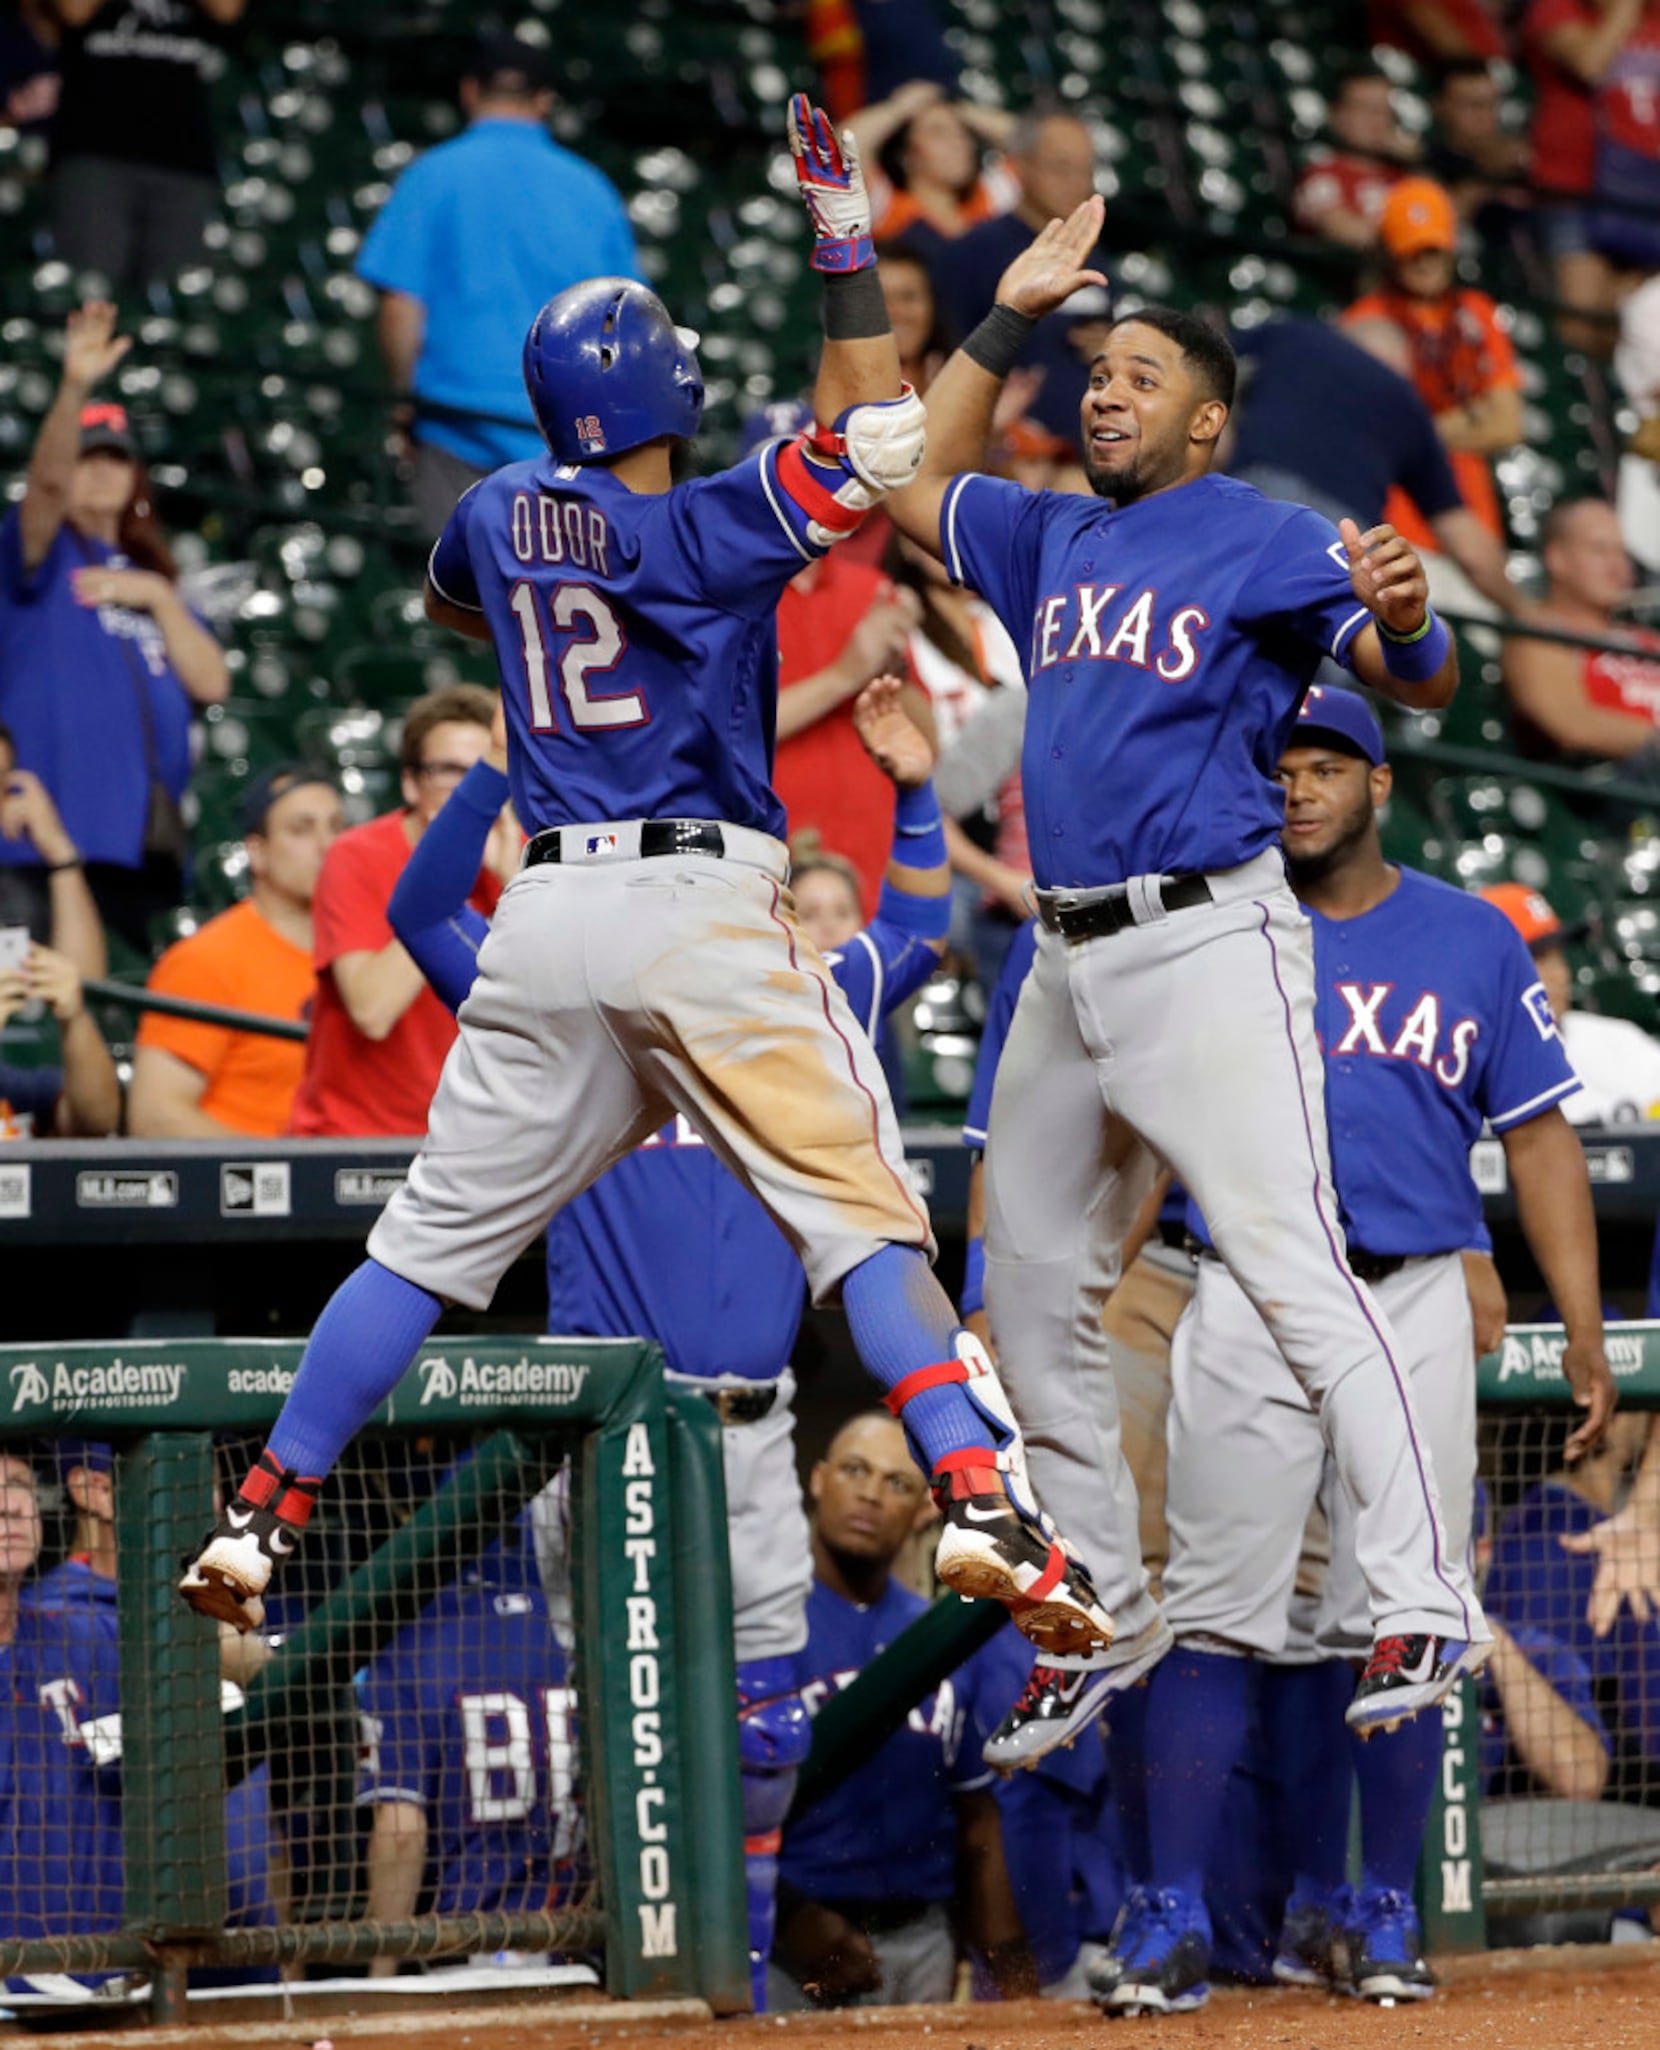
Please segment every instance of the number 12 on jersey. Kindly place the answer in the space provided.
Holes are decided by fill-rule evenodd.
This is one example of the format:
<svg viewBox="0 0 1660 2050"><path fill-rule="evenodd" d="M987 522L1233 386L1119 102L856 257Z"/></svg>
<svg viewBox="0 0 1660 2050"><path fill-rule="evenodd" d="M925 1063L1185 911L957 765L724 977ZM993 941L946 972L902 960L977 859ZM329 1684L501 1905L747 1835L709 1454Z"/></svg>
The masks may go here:
<svg viewBox="0 0 1660 2050"><path fill-rule="evenodd" d="M628 646L623 630L607 598L587 584L562 582L555 586L546 605L553 636L566 641L557 658L558 684L569 709L572 726L579 730L627 728L650 723L643 697L636 691L607 694L590 691L588 678L613 672ZM520 629L532 730L539 732L558 731L549 678L550 649L538 589L529 579L515 582L508 601Z"/></svg>

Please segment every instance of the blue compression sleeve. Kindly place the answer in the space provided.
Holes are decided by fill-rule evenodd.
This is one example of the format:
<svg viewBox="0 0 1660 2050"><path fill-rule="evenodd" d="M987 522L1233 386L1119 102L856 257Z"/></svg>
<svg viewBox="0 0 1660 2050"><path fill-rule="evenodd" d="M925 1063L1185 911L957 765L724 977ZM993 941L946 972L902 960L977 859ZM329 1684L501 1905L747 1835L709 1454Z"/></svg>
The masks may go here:
<svg viewBox="0 0 1660 2050"><path fill-rule="evenodd" d="M402 941L462 910L478 873L489 832L509 794L508 778L481 760L473 765L420 838L396 886L388 908L389 923Z"/></svg>
<svg viewBox="0 0 1660 2050"><path fill-rule="evenodd" d="M896 796L895 833L890 859L906 867L924 870L943 867L947 859L941 811L930 781L915 789L901 789ZM924 941L944 940L949 928L951 905L950 889L932 897L901 890L885 879L880 890L877 917Z"/></svg>
<svg viewBox="0 0 1660 2050"><path fill-rule="evenodd" d="M489 928L486 919L469 905L464 905L459 912L428 927L403 935L403 943L439 999L452 1011L458 1011L466 999L477 976L479 951Z"/></svg>

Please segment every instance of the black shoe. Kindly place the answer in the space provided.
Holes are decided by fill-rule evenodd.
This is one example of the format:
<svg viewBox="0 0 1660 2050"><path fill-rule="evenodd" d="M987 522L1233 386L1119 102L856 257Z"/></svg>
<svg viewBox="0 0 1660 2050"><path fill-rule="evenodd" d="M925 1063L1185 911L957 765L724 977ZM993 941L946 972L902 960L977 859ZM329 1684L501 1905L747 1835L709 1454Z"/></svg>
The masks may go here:
<svg viewBox="0 0 1660 2050"><path fill-rule="evenodd" d="M995 1599L1009 1608L1020 1631L1043 1653L1086 1657L1105 1650L1113 1643L1114 1622L1101 1606L1086 1572L1036 1520L1025 1517L1006 1494L980 1493L955 1496L941 1488L944 1529L936 1555L935 1570L942 1583L965 1597Z"/></svg>
<svg viewBox="0 0 1660 2050"><path fill-rule="evenodd" d="M1444 1700L1461 1677L1479 1671L1492 1655L1492 1640L1476 1643L1424 1634L1382 1636L1378 1639L1346 1712L1346 1724L1364 1738L1379 1730L1387 1731Z"/></svg>

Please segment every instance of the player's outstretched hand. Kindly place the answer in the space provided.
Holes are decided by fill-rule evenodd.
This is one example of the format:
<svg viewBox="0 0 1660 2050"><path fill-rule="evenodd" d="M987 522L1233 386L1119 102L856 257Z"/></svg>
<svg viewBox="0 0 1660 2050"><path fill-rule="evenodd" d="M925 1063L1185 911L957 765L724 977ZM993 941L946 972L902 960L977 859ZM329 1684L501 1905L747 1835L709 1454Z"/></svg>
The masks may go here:
<svg viewBox="0 0 1660 2050"><path fill-rule="evenodd" d="M903 680L896 675L884 674L867 683L854 702L852 713L854 727L871 760L900 788L918 788L932 774L934 752L927 737L908 715L902 702Z"/></svg>
<svg viewBox="0 0 1660 2050"><path fill-rule="evenodd" d="M1352 586L1359 601L1385 626L1397 634L1412 634L1424 621L1429 600L1427 577L1416 551L1389 525L1383 523L1362 533L1352 518L1341 521L1339 531L1348 555Z"/></svg>
<svg viewBox="0 0 1660 2050"><path fill-rule="evenodd" d="M996 301L1034 320L1053 311L1084 286L1107 284L1106 274L1086 266L1099 241L1104 215L1104 201L1095 194L1075 208L1066 220L1052 219L1004 272L997 287Z"/></svg>
<svg viewBox="0 0 1660 2050"><path fill-rule="evenodd" d="M1609 1632L1626 1604L1640 1625L1660 1614L1660 1530L1631 1503L1626 1508L1583 1533L1562 1535L1558 1542L1570 1553L1595 1555L1596 1567L1586 1614L1595 1636L1604 1638Z"/></svg>
<svg viewBox="0 0 1660 2050"><path fill-rule="evenodd" d="M1570 1340L1564 1350L1562 1366L1576 1405L1586 1416L1567 1441L1564 1454L1570 1465L1598 1446L1603 1440L1618 1400L1618 1392L1602 1343Z"/></svg>
<svg viewBox="0 0 1660 2050"><path fill-rule="evenodd" d="M849 130L838 137L827 115L798 93L790 100L787 118L788 136L798 187L816 236L811 266L822 272L853 272L867 267L875 261L871 229L871 207L863 178L857 146Z"/></svg>

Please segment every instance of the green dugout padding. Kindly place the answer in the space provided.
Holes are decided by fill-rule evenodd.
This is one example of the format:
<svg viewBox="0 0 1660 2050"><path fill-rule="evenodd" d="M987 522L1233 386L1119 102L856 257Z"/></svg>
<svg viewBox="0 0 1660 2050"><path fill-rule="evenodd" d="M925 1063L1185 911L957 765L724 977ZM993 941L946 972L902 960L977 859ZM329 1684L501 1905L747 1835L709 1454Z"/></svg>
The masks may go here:
<svg viewBox="0 0 1660 2050"><path fill-rule="evenodd" d="M483 1548L572 1455L579 1716L589 1838L599 1882L608 1991L625 1998L696 1995L722 2013L749 2006L725 1499L718 1424L707 1403L665 1388L659 1348L641 1342L511 1338L431 1341L368 1426L376 1431L478 1431L483 1442L432 1497L286 1640L232 1718L220 1716L215 1627L180 1603L173 1583L210 1520L214 1432L266 1430L290 1388L302 1349L295 1341L162 1340L0 1348L0 1442L55 1435L108 1439L118 1448L126 1926L121 1932L0 1940L0 1972L148 1964L157 1975L157 2015L179 2013L185 1962L446 1954L505 1943L548 1948L548 1917L420 1920L383 1932L341 1924L221 1933L226 1890L222 1789L349 1687L352 1673L433 1597L469 1549ZM566 1942L592 1941L595 1918L584 1913L563 1927Z"/></svg>

